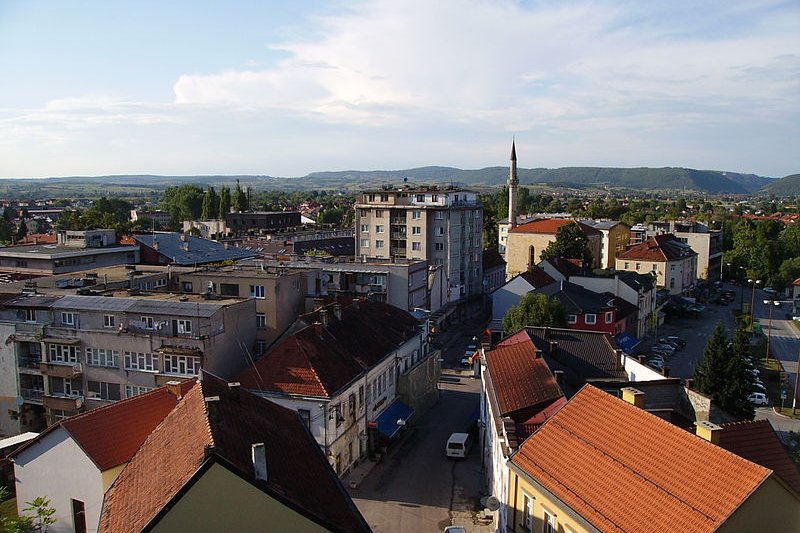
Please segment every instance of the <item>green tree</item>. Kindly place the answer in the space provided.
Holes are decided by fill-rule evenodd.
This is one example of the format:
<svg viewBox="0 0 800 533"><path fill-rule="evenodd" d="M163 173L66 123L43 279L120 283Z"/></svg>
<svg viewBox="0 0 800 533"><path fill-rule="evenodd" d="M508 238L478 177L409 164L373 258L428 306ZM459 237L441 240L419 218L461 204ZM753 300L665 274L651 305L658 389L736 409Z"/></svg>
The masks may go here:
<svg viewBox="0 0 800 533"><path fill-rule="evenodd" d="M582 259L584 263L589 264L592 260L592 256L588 249L588 239L577 222L572 221L564 225L557 229L555 240L550 242L546 248L541 253L540 257L542 260L551 259L558 257L570 259Z"/></svg>
<svg viewBox="0 0 800 533"><path fill-rule="evenodd" d="M244 212L248 210L248 204L246 195L241 187L239 180L237 178L235 190L232 199L232 204L234 212Z"/></svg>
<svg viewBox="0 0 800 533"><path fill-rule="evenodd" d="M221 188L219 198L219 209L217 218L224 220L226 215L230 212L231 203L231 199L230 190L228 187L223 185Z"/></svg>
<svg viewBox="0 0 800 533"><path fill-rule="evenodd" d="M218 205L219 201L214 187L210 186L206 189L203 197L201 215L201 220L209 220L215 217L218 212Z"/></svg>
<svg viewBox="0 0 800 533"><path fill-rule="evenodd" d="M50 525L54 524L57 520L53 516L56 512L55 508L50 507L50 499L40 496L29 502L25 503L29 506L24 509L24 512L32 512L31 523L31 530L45 533Z"/></svg>
<svg viewBox="0 0 800 533"><path fill-rule="evenodd" d="M21 219L16 234L16 238L18 241L22 240L27 236L28 232L27 223L26 225L25 219Z"/></svg>
<svg viewBox="0 0 800 533"><path fill-rule="evenodd" d="M195 220L199 218L202 210L202 202L204 191L195 185L187 185L189 184L175 187L168 187L165 191L163 203L164 210L171 214L173 221L178 222L189 220Z"/></svg>
<svg viewBox="0 0 800 533"><path fill-rule="evenodd" d="M512 334L526 326L566 327L566 314L560 302L554 298L549 298L543 294L531 292L522 297L519 304L510 308L503 319L503 328L506 334Z"/></svg>
<svg viewBox="0 0 800 533"><path fill-rule="evenodd" d="M337 225L341 223L343 218L344 213L342 209L337 207L334 207L325 209L320 212L318 217L317 222L321 224L330 224Z"/></svg>
<svg viewBox="0 0 800 533"><path fill-rule="evenodd" d="M703 358L696 366L694 372L694 378L697 390L711 398L719 407L738 419L747 420L752 420L754 416L754 408L747 398L752 388L752 383L749 377L746 364L741 354L735 353L735 349L729 349L726 332L722 324L718 323L707 342Z"/></svg>

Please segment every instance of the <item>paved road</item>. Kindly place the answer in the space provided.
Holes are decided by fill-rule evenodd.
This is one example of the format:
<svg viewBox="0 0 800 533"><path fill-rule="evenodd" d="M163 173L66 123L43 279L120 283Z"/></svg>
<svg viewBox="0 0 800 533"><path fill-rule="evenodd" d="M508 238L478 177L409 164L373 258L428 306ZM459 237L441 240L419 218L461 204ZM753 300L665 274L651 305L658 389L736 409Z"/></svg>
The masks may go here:
<svg viewBox="0 0 800 533"><path fill-rule="evenodd" d="M480 381L474 378L452 374L443 374L440 400L383 459L367 476L358 488L349 490L357 506L376 533L427 532L441 532L445 526L454 524L469 526L469 532L489 532L489 527L472 525L472 513L478 506L483 484L478 446L473 446L467 460L454 460L444 457L444 447L449 435L456 431L464 431L479 401Z"/></svg>

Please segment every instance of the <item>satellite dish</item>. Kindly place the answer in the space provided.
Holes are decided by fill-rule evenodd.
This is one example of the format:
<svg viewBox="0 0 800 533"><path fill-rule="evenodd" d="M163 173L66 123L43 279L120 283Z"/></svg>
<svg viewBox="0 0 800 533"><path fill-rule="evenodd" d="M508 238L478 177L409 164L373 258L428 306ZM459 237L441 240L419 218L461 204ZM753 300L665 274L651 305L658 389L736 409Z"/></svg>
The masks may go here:
<svg viewBox="0 0 800 533"><path fill-rule="evenodd" d="M480 502L483 506L491 511L497 511L500 507L500 502L498 498L494 496L488 496L481 498Z"/></svg>
<svg viewBox="0 0 800 533"><path fill-rule="evenodd" d="M15 400L15 405L18 406L18 407L23 405L24 403L24 398L21 396L17 396Z"/></svg>

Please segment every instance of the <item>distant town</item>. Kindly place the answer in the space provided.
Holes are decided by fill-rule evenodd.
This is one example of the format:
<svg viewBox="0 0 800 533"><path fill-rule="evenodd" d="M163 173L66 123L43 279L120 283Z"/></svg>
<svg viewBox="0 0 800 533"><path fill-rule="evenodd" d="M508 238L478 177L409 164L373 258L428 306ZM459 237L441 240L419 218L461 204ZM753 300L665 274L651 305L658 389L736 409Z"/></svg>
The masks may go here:
<svg viewBox="0 0 800 533"><path fill-rule="evenodd" d="M284 531L387 532L798 531L800 526L800 416L797 412L800 334L800 197L745 189L747 175L726 190L619 188L595 184L526 182L517 167L517 148L513 143L501 184L390 177L368 186L290 190L250 181L183 182L145 190L94 185L92 194L45 198L32 186L7 185L0 209L0 442L3 475L0 531L102 532L254 530Z"/></svg>

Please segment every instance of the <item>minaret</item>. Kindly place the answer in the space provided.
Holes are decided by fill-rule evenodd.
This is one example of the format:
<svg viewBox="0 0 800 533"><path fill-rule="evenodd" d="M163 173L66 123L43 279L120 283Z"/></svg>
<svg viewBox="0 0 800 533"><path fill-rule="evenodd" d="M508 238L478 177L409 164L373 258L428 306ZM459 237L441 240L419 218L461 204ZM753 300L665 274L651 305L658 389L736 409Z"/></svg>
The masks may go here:
<svg viewBox="0 0 800 533"><path fill-rule="evenodd" d="M512 139L512 147L510 159L510 169L508 183L509 197L508 214L510 225L510 230L517 226L516 198L517 194L517 189L519 182L517 174L517 160L515 150L515 143Z"/></svg>

